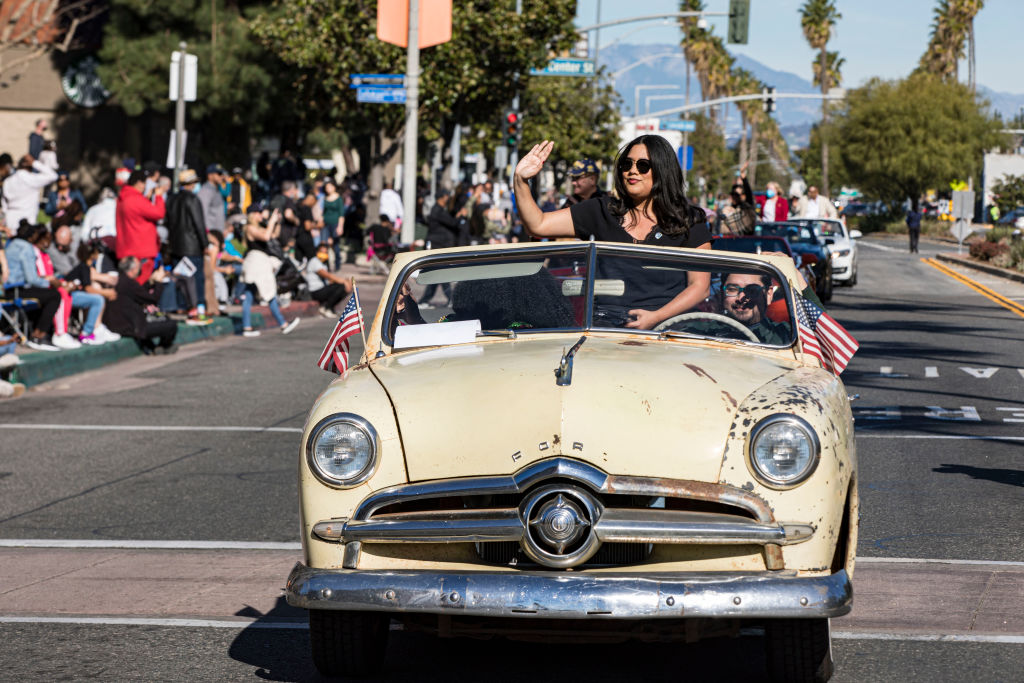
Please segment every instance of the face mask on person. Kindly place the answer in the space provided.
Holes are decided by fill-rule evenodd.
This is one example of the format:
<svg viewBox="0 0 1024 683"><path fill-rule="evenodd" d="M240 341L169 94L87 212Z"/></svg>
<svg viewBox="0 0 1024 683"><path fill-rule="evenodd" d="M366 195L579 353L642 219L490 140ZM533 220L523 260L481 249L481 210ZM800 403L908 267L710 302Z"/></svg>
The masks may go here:
<svg viewBox="0 0 1024 683"><path fill-rule="evenodd" d="M777 195L776 194L775 190L771 189L767 189L766 194L767 198L773 198Z"/></svg>
<svg viewBox="0 0 1024 683"><path fill-rule="evenodd" d="M329 253L325 253L321 252L317 254L317 259L322 262L325 263L329 260Z"/></svg>

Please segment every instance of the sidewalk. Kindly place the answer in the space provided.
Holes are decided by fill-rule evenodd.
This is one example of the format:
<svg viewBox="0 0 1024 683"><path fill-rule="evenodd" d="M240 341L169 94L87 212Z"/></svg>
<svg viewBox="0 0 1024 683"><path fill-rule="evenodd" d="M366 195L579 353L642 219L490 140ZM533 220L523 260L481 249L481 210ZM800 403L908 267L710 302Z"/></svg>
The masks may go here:
<svg viewBox="0 0 1024 683"><path fill-rule="evenodd" d="M78 349L55 352L33 351L23 346L17 349L21 364L13 368L8 380L12 382L20 382L30 387L56 379L102 367L126 359L143 355L138 345L132 338L96 346L83 346ZM224 307L228 315L216 317L209 326L191 326L179 321L175 344L181 345L241 333L241 306L231 305ZM359 287L364 310L375 306L386 278L380 275L368 276L366 266L344 263L338 273L345 278L355 276ZM281 310L287 319L318 317L318 305L316 301L293 301ZM267 306L253 306L252 318L253 328L263 328L272 318Z"/></svg>

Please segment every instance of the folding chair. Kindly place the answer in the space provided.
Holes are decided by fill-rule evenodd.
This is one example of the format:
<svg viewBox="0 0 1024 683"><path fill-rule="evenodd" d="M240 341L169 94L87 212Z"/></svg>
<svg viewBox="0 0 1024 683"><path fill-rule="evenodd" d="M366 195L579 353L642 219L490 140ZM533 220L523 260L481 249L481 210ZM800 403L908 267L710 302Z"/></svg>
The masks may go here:
<svg viewBox="0 0 1024 683"><path fill-rule="evenodd" d="M10 327L12 333L20 336L23 340L27 340L32 330L32 323L28 313L41 309L38 300L31 298L25 298L21 296L21 289L25 283L10 283L4 286L3 297L0 301L0 316Z"/></svg>

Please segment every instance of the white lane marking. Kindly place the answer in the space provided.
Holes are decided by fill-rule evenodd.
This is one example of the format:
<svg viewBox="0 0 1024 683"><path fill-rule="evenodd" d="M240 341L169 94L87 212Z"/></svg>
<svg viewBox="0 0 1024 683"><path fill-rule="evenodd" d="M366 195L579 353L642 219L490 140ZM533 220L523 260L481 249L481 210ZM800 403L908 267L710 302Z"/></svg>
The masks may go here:
<svg viewBox="0 0 1024 683"><path fill-rule="evenodd" d="M856 438L875 438L898 439L928 439L951 440L980 440L984 441L988 440L1005 441L1024 441L1024 436L953 435L929 435L931 434L913 435L873 434L858 432Z"/></svg>
<svg viewBox="0 0 1024 683"><path fill-rule="evenodd" d="M905 252L905 249L896 248L871 242L865 241L859 241L856 243L860 246L868 247L885 251L896 252Z"/></svg>
<svg viewBox="0 0 1024 683"><path fill-rule="evenodd" d="M865 563L872 564L940 564L953 565L986 566L1001 566L1024 567L1024 562L1014 561L976 560L954 559L915 558L860 557L859 555L856 559L857 564Z"/></svg>
<svg viewBox="0 0 1024 683"><path fill-rule="evenodd" d="M161 626L176 627L231 628L285 629L308 630L308 623L300 621L246 621L194 619L111 617L26 617L0 616L0 623L76 624L109 625Z"/></svg>
<svg viewBox="0 0 1024 683"><path fill-rule="evenodd" d="M937 366L925 366L925 378L938 378L939 376L938 370Z"/></svg>
<svg viewBox="0 0 1024 683"><path fill-rule="evenodd" d="M938 634L891 632L880 632L849 630L832 630L831 634L833 638L844 640L875 640L898 641L951 642L991 643L1006 644L1024 644L1024 635L992 635L970 634Z"/></svg>
<svg viewBox="0 0 1024 683"><path fill-rule="evenodd" d="M0 623L49 624L150 626L188 628L263 629L308 630L308 623L300 621L245 621L200 619L89 617L24 617L0 616ZM836 639L847 640L927 641L934 642L968 642L1010 644L1024 644L1024 635L996 635L886 632L833 629L830 634ZM403 631L401 625L392 624L390 630Z"/></svg>
<svg viewBox="0 0 1024 683"><path fill-rule="evenodd" d="M881 366L880 369L880 373L883 374L892 374L893 368L894 367L888 366Z"/></svg>
<svg viewBox="0 0 1024 683"><path fill-rule="evenodd" d="M961 370L975 378L982 379L989 379L997 372L999 368L992 367L982 368L960 367Z"/></svg>
<svg viewBox="0 0 1024 683"><path fill-rule="evenodd" d="M29 423L0 423L0 429L47 430L96 431L213 431L236 432L266 432L303 433L303 428L244 426L209 426L175 425L160 426L156 425L81 425Z"/></svg>
<svg viewBox="0 0 1024 683"><path fill-rule="evenodd" d="M1024 368L1019 368L1018 371L1022 378L1024 378Z"/></svg>
<svg viewBox="0 0 1024 683"><path fill-rule="evenodd" d="M291 542L203 541L177 540L135 540L125 539L121 540L53 539L0 539L0 547L13 548L74 548L119 549L164 549L189 550L301 550L301 543Z"/></svg>
<svg viewBox="0 0 1024 683"><path fill-rule="evenodd" d="M953 421L969 421L980 422L981 420L977 410L974 406L961 406L959 410L955 409L946 409L939 406L926 406L927 410L922 417L940 420Z"/></svg>
<svg viewBox="0 0 1024 683"><path fill-rule="evenodd" d="M1017 407L996 407L997 412L998 411L1010 412L1011 417L1003 418L1003 422L1014 423L1024 423L1024 409Z"/></svg>

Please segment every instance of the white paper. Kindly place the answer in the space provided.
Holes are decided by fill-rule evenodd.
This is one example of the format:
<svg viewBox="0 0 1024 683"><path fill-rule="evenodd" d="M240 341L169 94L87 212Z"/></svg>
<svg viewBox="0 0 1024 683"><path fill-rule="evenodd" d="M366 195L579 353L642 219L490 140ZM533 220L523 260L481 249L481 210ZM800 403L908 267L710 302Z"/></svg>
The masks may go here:
<svg viewBox="0 0 1024 683"><path fill-rule="evenodd" d="M176 130L172 129L170 132L170 138L166 162L165 166L173 170L177 167L175 160ZM184 159L186 151L188 136L188 131L184 130L182 137L182 144L180 166L184 168Z"/></svg>
<svg viewBox="0 0 1024 683"><path fill-rule="evenodd" d="M181 277L190 278L195 274L197 269L195 265L192 264L190 260L182 258L172 270L173 273Z"/></svg>
<svg viewBox="0 0 1024 683"><path fill-rule="evenodd" d="M479 320L449 322L399 326L396 330L393 348L397 349L470 343L476 340L476 333L483 329Z"/></svg>

